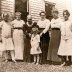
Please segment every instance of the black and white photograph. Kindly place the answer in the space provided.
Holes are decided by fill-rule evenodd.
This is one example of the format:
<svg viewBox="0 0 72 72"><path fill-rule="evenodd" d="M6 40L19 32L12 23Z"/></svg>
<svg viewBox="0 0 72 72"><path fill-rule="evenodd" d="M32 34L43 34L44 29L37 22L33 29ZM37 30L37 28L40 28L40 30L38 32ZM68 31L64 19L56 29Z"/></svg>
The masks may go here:
<svg viewBox="0 0 72 72"><path fill-rule="evenodd" d="M0 72L72 72L72 0L0 0Z"/></svg>

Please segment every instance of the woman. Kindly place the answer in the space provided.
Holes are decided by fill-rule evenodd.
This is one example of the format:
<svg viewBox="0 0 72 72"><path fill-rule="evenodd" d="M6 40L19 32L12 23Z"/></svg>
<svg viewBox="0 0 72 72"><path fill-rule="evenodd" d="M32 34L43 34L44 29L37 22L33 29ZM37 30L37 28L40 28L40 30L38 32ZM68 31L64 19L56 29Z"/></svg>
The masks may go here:
<svg viewBox="0 0 72 72"><path fill-rule="evenodd" d="M40 39L40 46L42 50L41 59L41 63L45 63L47 59L48 46L49 40L49 35L48 31L50 26L50 21L47 19L46 18L45 12L43 10L40 14L41 19L38 21L37 25L39 26L40 36L41 36Z"/></svg>
<svg viewBox="0 0 72 72"><path fill-rule="evenodd" d="M23 59L27 62L31 62L31 58L30 51L31 46L30 42L31 38L31 33L33 22L32 24L32 19L31 15L28 15L27 18L27 23L25 24L23 30L24 28L24 33L26 36L25 40L25 44L24 57L26 59Z"/></svg>
<svg viewBox="0 0 72 72"><path fill-rule="evenodd" d="M62 56L62 62L61 66L63 66L67 64L67 62L70 66L71 62L72 50L72 23L69 19L70 14L68 10L64 10L63 13L64 20L61 24L61 28L60 26L61 32L61 40L58 52L59 53L57 54Z"/></svg>
<svg viewBox="0 0 72 72"><path fill-rule="evenodd" d="M51 21L51 36L49 46L48 53L47 60L54 62L59 62L60 60L57 54L60 42L60 35L61 37L60 32L60 27L59 22L60 24L61 19L59 19L58 14L59 13L57 9L54 9L52 10L53 18Z"/></svg>
<svg viewBox="0 0 72 72"><path fill-rule="evenodd" d="M16 19L12 22L13 28L13 38L15 49L15 59L18 60L23 60L23 56L24 48L24 40L23 36L24 38L23 29L23 25L26 23L22 20L21 19L21 13L20 12L16 12L15 15Z"/></svg>

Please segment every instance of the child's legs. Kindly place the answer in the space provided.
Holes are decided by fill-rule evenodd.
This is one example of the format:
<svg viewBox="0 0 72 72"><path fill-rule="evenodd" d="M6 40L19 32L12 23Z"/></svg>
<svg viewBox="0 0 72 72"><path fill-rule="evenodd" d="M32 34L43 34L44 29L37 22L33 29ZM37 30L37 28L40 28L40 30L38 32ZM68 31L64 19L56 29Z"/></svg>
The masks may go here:
<svg viewBox="0 0 72 72"><path fill-rule="evenodd" d="M8 52L6 51L3 52L5 60L9 59L8 58Z"/></svg>
<svg viewBox="0 0 72 72"><path fill-rule="evenodd" d="M34 55L34 62L36 62L37 57L38 56Z"/></svg>
<svg viewBox="0 0 72 72"><path fill-rule="evenodd" d="M14 50L10 50L10 52L12 60L15 60L15 55Z"/></svg>
<svg viewBox="0 0 72 72"><path fill-rule="evenodd" d="M4 50L2 54L7 61L8 58L8 51L6 50L7 46L7 39L3 37L2 38L3 46Z"/></svg>
<svg viewBox="0 0 72 72"><path fill-rule="evenodd" d="M40 57L38 53L37 58L37 63L39 63Z"/></svg>
<svg viewBox="0 0 72 72"><path fill-rule="evenodd" d="M68 56L68 65L71 65L71 56Z"/></svg>
<svg viewBox="0 0 72 72"><path fill-rule="evenodd" d="M71 56L68 56L68 61L71 62Z"/></svg>
<svg viewBox="0 0 72 72"><path fill-rule="evenodd" d="M66 62L66 58L68 58L66 56L62 56L61 60L62 58L62 62Z"/></svg>

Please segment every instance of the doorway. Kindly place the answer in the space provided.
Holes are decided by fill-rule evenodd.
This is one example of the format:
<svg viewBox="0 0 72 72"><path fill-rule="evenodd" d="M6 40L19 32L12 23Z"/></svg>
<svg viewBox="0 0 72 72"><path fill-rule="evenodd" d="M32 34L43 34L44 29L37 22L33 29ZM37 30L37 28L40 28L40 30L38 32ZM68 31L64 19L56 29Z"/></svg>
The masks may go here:
<svg viewBox="0 0 72 72"><path fill-rule="evenodd" d="M19 11L20 12L22 13L22 18L26 23L27 19L27 13L28 15L27 10L27 0L15 0L15 12Z"/></svg>
<svg viewBox="0 0 72 72"><path fill-rule="evenodd" d="M46 18L50 20L50 22L53 17L52 14L52 10L55 6L55 3L47 2L45 2L45 8L46 14Z"/></svg>

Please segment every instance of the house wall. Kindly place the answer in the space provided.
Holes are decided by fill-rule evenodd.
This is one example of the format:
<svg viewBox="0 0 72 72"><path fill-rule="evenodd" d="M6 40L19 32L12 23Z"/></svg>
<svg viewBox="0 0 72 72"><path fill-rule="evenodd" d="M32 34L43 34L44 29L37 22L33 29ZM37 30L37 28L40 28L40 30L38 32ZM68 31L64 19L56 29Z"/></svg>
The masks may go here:
<svg viewBox="0 0 72 72"><path fill-rule="evenodd" d="M72 0L46 0L44 1L48 1L56 3L56 6L55 6L59 11L59 16L62 17L63 17L62 12L63 14L63 10L68 9L66 10L70 10L69 11L71 15L70 14L70 19L72 19Z"/></svg>
<svg viewBox="0 0 72 72"><path fill-rule="evenodd" d="M29 14L33 16L32 17L34 21L38 21L39 17L40 18L39 14L41 11L45 11L45 4L44 0L29 0Z"/></svg>
<svg viewBox="0 0 72 72"><path fill-rule="evenodd" d="M2 13L6 12L14 14L15 10L15 0L1 0L1 11Z"/></svg>

